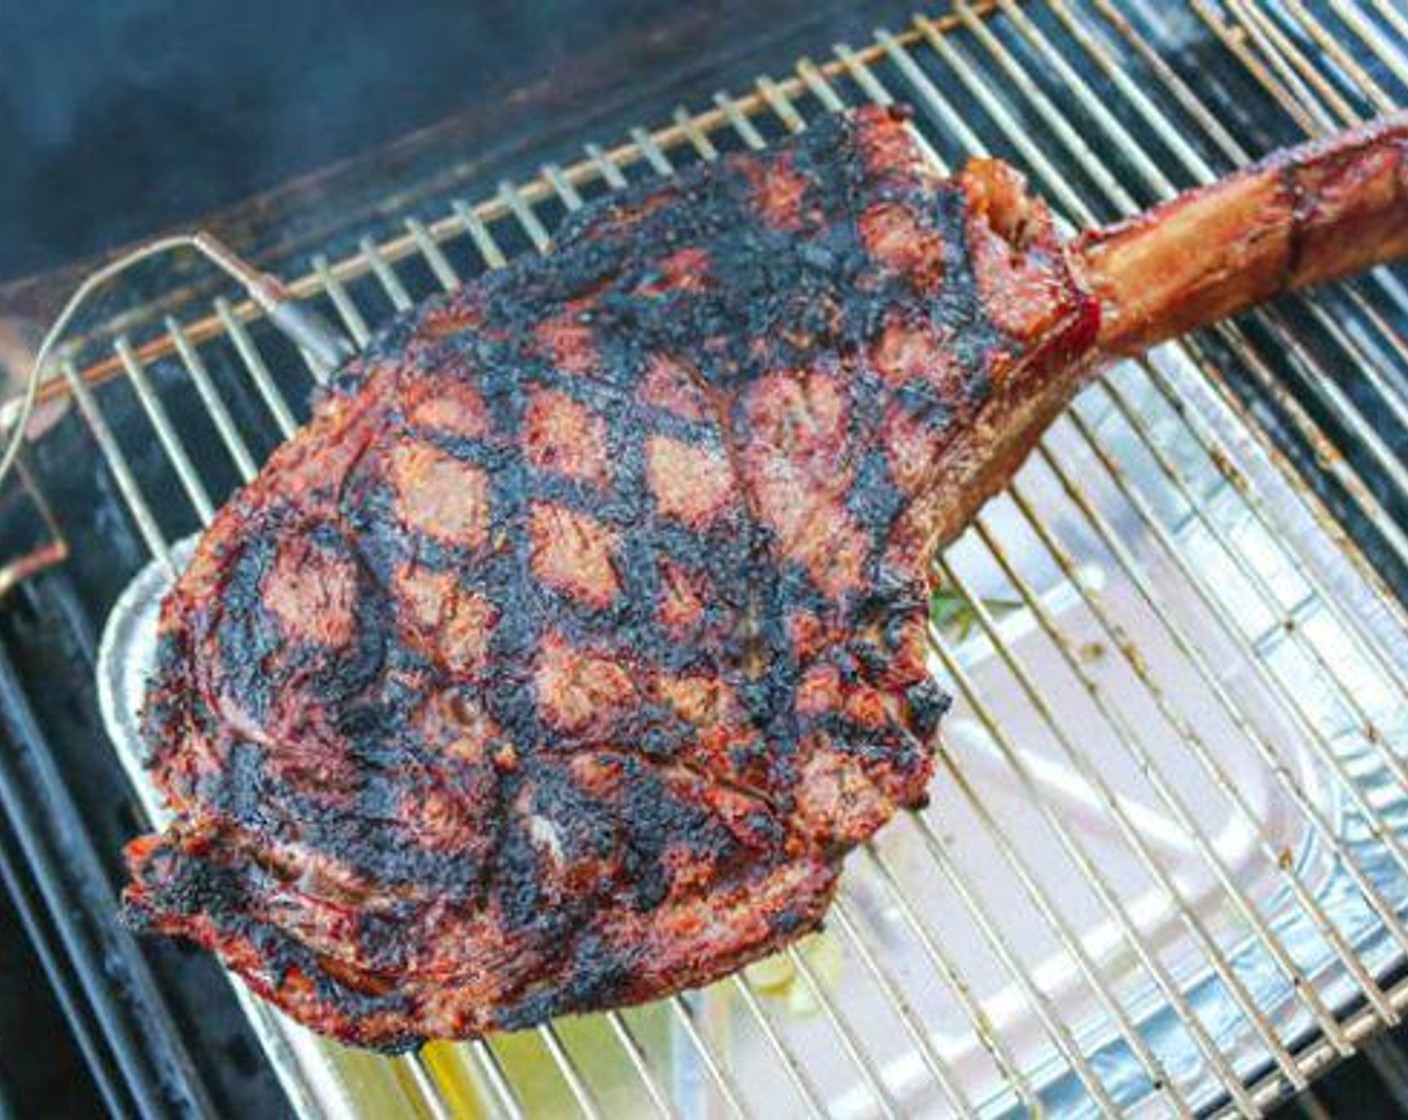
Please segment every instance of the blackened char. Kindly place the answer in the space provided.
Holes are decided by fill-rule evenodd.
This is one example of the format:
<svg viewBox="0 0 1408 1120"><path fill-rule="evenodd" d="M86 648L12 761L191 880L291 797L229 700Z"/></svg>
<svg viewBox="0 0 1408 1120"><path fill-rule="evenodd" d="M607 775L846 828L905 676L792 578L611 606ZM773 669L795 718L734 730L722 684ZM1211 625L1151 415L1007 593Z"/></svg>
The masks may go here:
<svg viewBox="0 0 1408 1120"><path fill-rule="evenodd" d="M160 662L145 707L154 776L178 816L170 829L131 844L127 914L145 928L195 939L304 1024L349 1042L388 1048L539 1023L552 1015L631 1004L711 981L815 927L829 903L844 853L925 794L935 726L947 703L924 668L929 556L1013 469L1040 425L1067 396L1098 328L1096 306L1073 279L1046 213L1005 165L980 161L952 180L929 168L900 112L871 110L829 118L768 153L733 156L591 206L562 231L549 258L523 260L403 316L338 377L313 418L217 516L161 614Z"/></svg>

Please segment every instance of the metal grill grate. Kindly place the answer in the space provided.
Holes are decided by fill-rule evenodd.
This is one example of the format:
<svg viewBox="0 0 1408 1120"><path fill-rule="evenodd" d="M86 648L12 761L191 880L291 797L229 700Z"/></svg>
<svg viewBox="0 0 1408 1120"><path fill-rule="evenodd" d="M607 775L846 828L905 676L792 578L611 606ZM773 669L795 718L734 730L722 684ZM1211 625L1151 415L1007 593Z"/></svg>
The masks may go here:
<svg viewBox="0 0 1408 1120"><path fill-rule="evenodd" d="M627 1012L559 1022L530 1034L382 1059L325 1044L240 995L302 1115L834 1116L1132 1112L1185 1115L1226 1106L1251 1115L1402 1013L1408 906L1408 619L1388 586L1408 557L1408 476L1401 458L1408 431L1408 292L1385 270L1331 291L1294 298L1112 370L1077 399L1012 486L939 561L933 669L960 701L946 723L932 807L901 820L853 857L825 934L703 992ZM1116 218L1242 162L1253 152L1387 109L1408 92L1408 22L1390 0L1203 1L1132 12L1108 0L996 1L888 33L693 112L521 184L414 219L339 261L316 258L294 291L323 298L359 345L386 312L518 253L545 250L551 226L585 199L736 147L758 147L844 105L905 100L939 164L990 151L1015 160L1073 227ZM219 302L81 369L69 363L49 395L71 394L151 556L174 571L173 542L193 530L297 423L318 374L241 305ZM162 812L136 758L124 759L154 819ZM107 419L134 401L147 427ZM1295 447L1318 455L1307 487Z"/></svg>

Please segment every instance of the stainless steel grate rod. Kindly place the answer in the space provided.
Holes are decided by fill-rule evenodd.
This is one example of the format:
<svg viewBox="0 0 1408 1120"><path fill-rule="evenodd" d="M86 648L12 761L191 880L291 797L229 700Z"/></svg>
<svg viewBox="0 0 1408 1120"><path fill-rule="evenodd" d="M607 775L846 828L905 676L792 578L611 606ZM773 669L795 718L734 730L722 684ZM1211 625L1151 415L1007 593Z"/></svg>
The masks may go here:
<svg viewBox="0 0 1408 1120"><path fill-rule="evenodd" d="M1022 988L1049 1036L1101 1107L1113 1111L1116 1106L1106 1093L1098 1077L1076 1043L1069 1027L1056 1012L1009 946L965 882L942 857L941 853L935 852L936 861L958 890L966 909L985 931L1008 971ZM746 146L756 151L766 146L762 135L750 124L740 127L746 120L735 101L718 93L714 100ZM698 128L685 123L688 119L677 116L696 151L706 161L717 159L718 150ZM1151 1059L1151 1073L1155 1081L1167 1084L1167 1078L1160 1075L1156 1061ZM883 869L883 858L872 850L873 857ZM784 97L774 88L774 100ZM1209 1044L1209 1055L1216 1055L1216 1049ZM855 1049L849 1045L846 1050L854 1056ZM799 116L789 127L802 123ZM1147 1050L1141 1046L1139 1052L1147 1054Z"/></svg>
<svg viewBox="0 0 1408 1120"><path fill-rule="evenodd" d="M1257 586L1259 591L1267 595L1264 579L1245 563L1239 551L1229 546L1227 550L1229 556L1239 567ZM1397 780L1402 784L1408 781L1408 771L1397 755L1386 747L1381 752L1385 764L1392 770ZM1317 649L1311 644L1304 642L1298 630L1292 630L1293 636L1327 674L1327 679L1338 681L1337 676L1332 672ZM1343 700L1354 712L1356 716L1368 726L1371 722L1358 703L1350 689L1340 686L1339 693ZM1157 457L1162 467L1176 486L1182 486L1175 473L1167 469L1167 461L1159 453L1156 445L1151 441L1149 445L1152 453ZM1216 533L1215 525L1202 516L1201 506L1190 496L1185 494L1196 514ZM1118 396L1118 392L1107 380L1104 384L1107 392L1114 394L1117 400L1121 400L1121 410L1129 417L1129 410ZM1349 633L1358 635L1357 626L1340 612L1340 621L1345 624ZM1325 596L1321 593L1321 598L1329 605L1329 609L1338 611L1331 597ZM1402 691L1401 676L1395 675L1400 689L1400 697L1407 695ZM1397 847L1397 840L1391 836L1388 841L1391 846ZM1401 862L1403 854L1400 846L1395 853ZM991 37L985 30L982 37L985 42ZM1404 864L1405 870L1408 870L1408 864Z"/></svg>
<svg viewBox="0 0 1408 1120"><path fill-rule="evenodd" d="M1028 33L1028 38L1032 37L1031 32L1032 30L1030 22L1025 20L1025 17L1019 17L1017 22L1020 28ZM1138 423L1133 415L1132 410L1129 410L1127 405L1122 403L1122 410L1124 410L1131 423ZM1397 758L1393 757L1389 752L1385 752L1385 759L1393 764L1397 764ZM1117 393L1112 383L1107 381L1105 385L1106 392ZM1148 433L1145 431L1140 431L1140 435L1148 442ZM1321 596L1328 602L1334 602L1328 596L1324 596L1324 592L1321 592ZM1150 449L1156 453L1157 449L1150 440ZM1328 669L1329 667L1324 664L1324 660L1320 662L1323 669ZM1197 503L1193 503L1193 508L1198 510ZM1079 92L1079 79L1077 79L1077 92ZM1352 694L1346 698L1352 700L1353 700ZM1232 554L1236 555L1235 549L1233 549ZM1067 75L1067 77L1075 77L1072 75ZM1395 766L1395 772L1397 772L1397 766ZM1173 478L1171 474L1169 478ZM1357 630L1353 632L1357 634ZM1363 646L1363 642L1359 644Z"/></svg>
<svg viewBox="0 0 1408 1120"><path fill-rule="evenodd" d="M961 1116L976 1117L973 1106L957 1083L950 1067L929 1038L928 1029L914 1010L904 992L902 985L870 946L853 917L843 896L835 901L829 916L838 926L870 974L899 1013L905 1030L929 1073L946 1099Z"/></svg>
<svg viewBox="0 0 1408 1120"><path fill-rule="evenodd" d="M991 539L991 535L981 528L981 519L980 522L980 533L983 534L990 546L990 550L998 560L1003 567L1007 570L1010 575L1015 575L1015 573L1011 571L1010 565L1005 564L1005 562L1000 553L1000 549L995 546L995 542ZM1277 942L1269 941L1267 943L1279 960L1284 962L1284 965L1289 965L1294 969L1294 965L1290 965L1286 953L1278 947ZM1281 1065L1283 1065L1283 1071L1288 1071L1288 1069L1294 1068L1290 1061L1290 1056L1281 1047ZM1034 607L1038 606L1038 605L1029 592L1028 587L1023 586L1021 587L1023 599ZM1243 1007L1255 1016L1255 1010L1252 1010L1252 1005L1249 998L1243 995ZM1263 1027L1263 1037L1270 1041L1270 1040L1274 1040L1274 1034L1271 1034L1270 1031ZM903 48L898 48L898 46L891 46L891 54L897 54L897 52L903 51ZM1104 713L1106 718L1110 718L1110 710L1106 709L1102 709L1102 713ZM1324 1009L1321 1007L1318 1011L1318 1016L1324 1019ZM1215 953L1215 959L1221 958L1221 954L1217 954L1214 947L1208 950ZM1252 912L1248 903L1245 912L1249 917ZM939 97L939 94L935 92L935 89L928 93L933 97ZM1124 735L1127 741L1132 741L1128 734ZM1269 933L1269 931L1264 930L1264 924L1262 924L1262 929L1263 933ZM1277 1044L1273 1042L1273 1048L1280 1048ZM1170 809L1173 809L1173 804L1165 802L1169 805ZM1066 644L1062 644L1064 649L1070 647ZM1298 971L1293 971L1293 975L1298 975ZM1183 814L1185 820L1187 820L1187 814ZM1069 664L1074 665L1073 660ZM1135 833L1131 833L1132 835L1139 835ZM1184 908L1187 914L1187 907ZM1039 525L1039 520L1035 522ZM1163 872L1159 872L1161 877ZM1036 521L1034 517L1032 521ZM1077 668L1077 672L1079 672L1079 668ZM1243 903L1245 903L1245 899L1243 899ZM1226 967L1224 961L1224 969Z"/></svg>
<svg viewBox="0 0 1408 1120"><path fill-rule="evenodd" d="M1019 485L1013 485L1008 494L1047 551L1079 593L1086 609L1097 619L1102 631L1122 656L1213 784L1237 811L1250 832L1254 833L1266 864L1282 872L1297 901L1346 968L1353 973L1361 990L1389 1024L1396 1023L1398 1018L1382 992L1296 871L1287 867L1237 785L1187 718L1171 707L1168 698L1095 593L1084 585L1070 556L1035 513ZM1192 646L1181 629L1170 623L1169 636L1194 666L1204 686L1245 736L1257 736L1211 671L1204 656ZM1170 611L1156 596L1104 520L1091 509L1087 518L1124 573L1154 612L1168 618ZM1070 479L1043 449L1043 461L1060 479L1069 497L1075 491ZM1328 1037L1343 1051L1343 1032L1326 1024L1322 1014L1316 1015ZM1325 841L1338 848L1338 839L1327 833Z"/></svg>
<svg viewBox="0 0 1408 1120"><path fill-rule="evenodd" d="M1072 1053L1074 1045L1069 1029L1054 1013L1049 1003L1040 995L1039 991L1016 962L1016 956L1006 945L1000 929L976 902L974 895L948 861L943 858L942 852L923 818L915 818L924 833L929 850L940 863L947 876L954 882L968 907L990 940L998 947L1011 972L1024 980L1024 986L1031 1000L1052 1032L1063 1052L1077 1069L1081 1068L1080 1060ZM1131 1029L1128 1018L1096 975L1093 967L1088 968L1083 965L1082 971L1097 990L1107 1010L1120 1025L1122 1034L1140 1058L1154 1083L1172 1087L1170 1079L1155 1056L1150 1053L1139 1038L1137 1032ZM1034 883L1019 861L1014 859L1011 844L1004 842L1001 846L1005 856L1023 878L1025 885ZM1040 913L1055 911L1043 894L1036 892L1029 895L1037 905ZM896 61L904 56L903 49L891 37L886 45L887 50ZM1209 1041L1204 1048L1210 1061L1217 1062L1221 1060L1215 1047ZM1228 1070L1224 1078L1230 1090L1235 1086L1240 1087L1240 1083ZM995 835L1002 836L994 821L984 813L985 823ZM1268 1030L1263 1034L1273 1051L1279 1047L1272 1032ZM1175 1104L1181 1110L1187 1109L1186 1103L1175 1096ZM1115 812L1120 813L1117 802L1111 794L1109 801ZM1089 1086L1089 1079L1095 1076L1086 1065L1087 1077L1083 1078ZM877 80L871 88L876 91L883 89ZM1250 1014L1255 1014L1248 999L1245 1005ZM1034 605L1034 601L1024 593L1029 605ZM1285 1055L1284 1063L1289 1066L1290 1062L1289 1055ZM1168 986L1172 994L1175 986L1169 981ZM1133 941L1138 942L1138 934L1133 934ZM1191 914L1185 905L1184 913ZM972 702L977 703L976 697L972 697ZM840 104L840 98L836 97L836 103ZM817 80L825 83L824 77ZM856 61L855 66L863 65ZM1204 932L1197 926L1199 933ZM938 96L935 90L932 96Z"/></svg>
<svg viewBox="0 0 1408 1120"><path fill-rule="evenodd" d="M1025 135L999 103L997 94L990 93L956 47L945 42L937 32L924 28L931 42L941 43L945 61L955 68L971 92L981 100L1012 142L1022 148L1029 161L1049 188L1058 189L1064 181L1047 159ZM1009 74L1013 73L1010 57L998 47L990 31L975 20L961 4L958 9L960 16L982 43L1007 60ZM1352 797L1363 799L1352 779L1344 772L1329 743L1321 736L1316 736L1327 764L1342 777ZM1401 760L1382 743L1381 757L1401 783L1408 781L1408 773ZM1384 841L1393 851L1396 859L1408 873L1408 853L1392 833L1384 829ZM1335 674L1330 673L1328 678L1336 683L1340 697L1364 720L1364 715L1350 689L1344 687ZM1070 192L1063 190L1078 217L1087 222L1094 218L1088 207ZM1080 144L1069 153L1079 162L1087 159L1085 145ZM1038 107L1046 106L1046 116L1056 112L1039 94L1032 99ZM1305 648L1311 649L1298 630L1292 630L1292 637ZM1235 563L1242 564L1241 555L1234 547L1227 550ZM1374 820L1377 816L1365 800L1363 807L1368 818ZM1093 445L1088 429L1080 425L1078 411L1071 414ZM1121 192L1122 197L1111 200L1123 206L1130 199ZM1296 698L1286 694L1286 700L1296 704ZM1193 501L1192 508L1201 513L1199 504ZM1068 142L1068 134L1060 133L1063 142ZM1320 668L1328 670L1328 666L1320 659ZM1260 580L1256 580L1259 590L1265 591ZM1157 448L1151 443L1151 450L1157 454Z"/></svg>

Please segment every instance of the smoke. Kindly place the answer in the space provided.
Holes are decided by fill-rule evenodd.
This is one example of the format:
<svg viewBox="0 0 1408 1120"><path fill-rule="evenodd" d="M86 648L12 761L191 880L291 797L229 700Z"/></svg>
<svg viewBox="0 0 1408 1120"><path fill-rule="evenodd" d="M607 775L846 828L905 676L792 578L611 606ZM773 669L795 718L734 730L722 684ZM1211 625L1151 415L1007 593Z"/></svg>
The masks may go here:
<svg viewBox="0 0 1408 1120"><path fill-rule="evenodd" d="M310 170L381 147L397 137L547 78L592 50L690 18L708 40L672 43L675 67L696 62L708 49L724 49L741 23L784 22L816 7L805 0L680 0L202 0L0 0L0 281L54 267L218 210Z"/></svg>
<svg viewBox="0 0 1408 1120"><path fill-rule="evenodd" d="M366 150L471 105L489 89L505 89L518 71L552 66L553 57L671 6L632 0L490 3L431 0L406 5L395 0L246 0L242 3L196 3L173 0L0 0L0 264L0 280L91 253L224 206L300 173Z"/></svg>

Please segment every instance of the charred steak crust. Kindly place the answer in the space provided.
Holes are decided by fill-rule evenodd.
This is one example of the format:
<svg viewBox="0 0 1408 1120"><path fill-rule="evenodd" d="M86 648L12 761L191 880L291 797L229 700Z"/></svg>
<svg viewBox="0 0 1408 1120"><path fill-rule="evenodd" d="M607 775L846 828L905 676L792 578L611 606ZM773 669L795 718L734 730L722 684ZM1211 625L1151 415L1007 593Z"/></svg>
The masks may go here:
<svg viewBox="0 0 1408 1120"><path fill-rule="evenodd" d="M178 816L169 830L130 844L126 913L137 927L194 938L302 1023L349 1042L391 1049L647 1000L714 980L818 925L845 855L901 807L922 804L944 698L925 671L926 561L990 481L988 449L1028 380L1069 365L1090 349L1097 318L1037 205L1008 168L989 162L947 181L928 168L900 112L871 110L830 118L767 153L740 155L611 197L570 221L547 259L525 259L399 317L338 378L312 419L218 515L162 611L158 662L144 713L152 773Z"/></svg>

